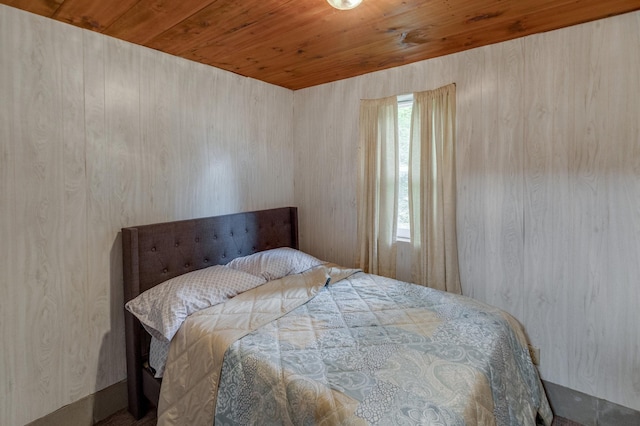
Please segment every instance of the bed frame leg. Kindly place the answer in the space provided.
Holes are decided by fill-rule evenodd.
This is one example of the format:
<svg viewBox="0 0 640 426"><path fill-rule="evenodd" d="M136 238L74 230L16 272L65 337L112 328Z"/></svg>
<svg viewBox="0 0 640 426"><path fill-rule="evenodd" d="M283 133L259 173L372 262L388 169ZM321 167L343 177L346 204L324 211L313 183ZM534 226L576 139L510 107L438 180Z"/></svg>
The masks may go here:
<svg viewBox="0 0 640 426"><path fill-rule="evenodd" d="M143 394L142 373L142 366L138 364L141 358L141 348L139 347L140 335L140 328L139 324L135 324L137 321L133 315L125 310L125 319L126 327L136 331L127 335L126 344L127 372L128 406L128 410L137 420L143 417L147 411L147 401Z"/></svg>

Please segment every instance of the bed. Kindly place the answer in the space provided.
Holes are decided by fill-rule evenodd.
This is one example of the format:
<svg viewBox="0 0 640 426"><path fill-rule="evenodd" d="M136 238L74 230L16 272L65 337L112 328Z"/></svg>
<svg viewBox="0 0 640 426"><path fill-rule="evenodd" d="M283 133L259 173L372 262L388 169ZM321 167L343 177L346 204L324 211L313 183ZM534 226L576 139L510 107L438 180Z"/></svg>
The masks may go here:
<svg viewBox="0 0 640 426"><path fill-rule="evenodd" d="M282 208L122 229L125 296L128 308L142 300L149 304L166 297L155 295L162 288L196 274L234 274L230 285L212 302L198 292L198 302L205 304L184 313L178 324L151 324L140 310L125 310L129 410L137 419L144 415L150 403L158 408L159 424L301 424L419 424L550 425L552 415L535 367L531 362L521 325L506 313L473 300L323 262L298 251L296 208ZM148 367L150 341L171 341L163 379L156 378L157 372Z"/></svg>

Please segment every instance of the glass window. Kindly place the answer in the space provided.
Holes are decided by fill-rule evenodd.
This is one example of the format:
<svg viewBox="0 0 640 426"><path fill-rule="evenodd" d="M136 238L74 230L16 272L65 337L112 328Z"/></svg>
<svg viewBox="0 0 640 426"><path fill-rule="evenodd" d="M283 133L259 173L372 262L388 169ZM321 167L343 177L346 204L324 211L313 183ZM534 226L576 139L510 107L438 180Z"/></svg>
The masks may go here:
<svg viewBox="0 0 640 426"><path fill-rule="evenodd" d="M405 240L410 239L409 200L408 187L408 175L409 153L411 125L412 108L413 104L413 94L398 96L398 120L399 170L398 212L397 235L398 239Z"/></svg>

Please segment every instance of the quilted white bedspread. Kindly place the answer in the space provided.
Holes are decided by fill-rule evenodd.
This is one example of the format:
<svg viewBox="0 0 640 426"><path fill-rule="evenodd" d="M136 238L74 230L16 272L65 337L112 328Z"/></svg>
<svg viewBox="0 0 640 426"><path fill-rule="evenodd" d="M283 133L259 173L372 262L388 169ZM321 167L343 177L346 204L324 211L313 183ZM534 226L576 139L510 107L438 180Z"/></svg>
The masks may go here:
<svg viewBox="0 0 640 426"><path fill-rule="evenodd" d="M244 293L225 303L202 311L189 317L172 342L164 378L158 412L158 425L207 425L218 424L417 424L452 425L536 425L536 420L548 425L552 416L536 370L530 360L522 327L507 313L471 299L381 277L335 267L318 267L303 274L285 277Z"/></svg>
<svg viewBox="0 0 640 426"><path fill-rule="evenodd" d="M338 281L344 277L353 274L356 270L333 267L324 265L301 274L291 275L265 284L250 291L243 293L224 303L216 305L198 312L188 317L172 341L165 369L158 408L158 425L212 425L221 367L224 355L229 345L248 333L278 318L310 300L326 285L329 280Z"/></svg>

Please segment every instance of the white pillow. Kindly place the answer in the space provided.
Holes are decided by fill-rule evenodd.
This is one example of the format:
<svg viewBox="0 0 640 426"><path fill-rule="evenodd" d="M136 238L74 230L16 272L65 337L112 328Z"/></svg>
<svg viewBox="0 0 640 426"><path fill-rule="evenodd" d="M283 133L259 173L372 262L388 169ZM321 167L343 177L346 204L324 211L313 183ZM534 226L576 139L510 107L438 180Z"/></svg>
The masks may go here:
<svg viewBox="0 0 640 426"><path fill-rule="evenodd" d="M269 281L278 279L288 275L301 273L311 268L325 263L310 255L295 249L284 247L264 251L232 260L226 265L232 268L249 273L253 275L262 277Z"/></svg>
<svg viewBox="0 0 640 426"><path fill-rule="evenodd" d="M221 265L211 267L187 273L164 282L142 293L125 305L127 310L137 317L148 332L155 338L169 342L178 330L184 321L190 314L225 301L238 294L258 286L266 282L264 278L253 275Z"/></svg>

